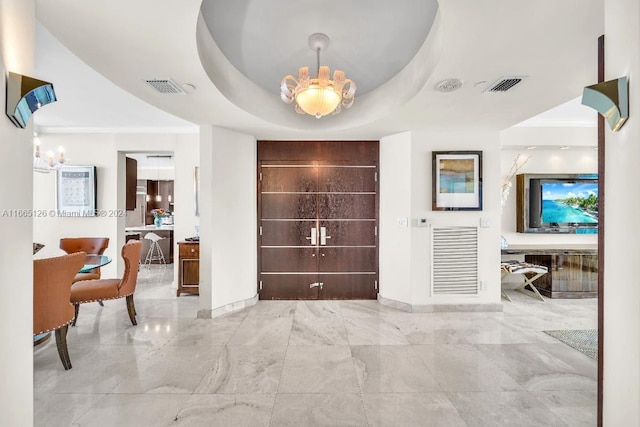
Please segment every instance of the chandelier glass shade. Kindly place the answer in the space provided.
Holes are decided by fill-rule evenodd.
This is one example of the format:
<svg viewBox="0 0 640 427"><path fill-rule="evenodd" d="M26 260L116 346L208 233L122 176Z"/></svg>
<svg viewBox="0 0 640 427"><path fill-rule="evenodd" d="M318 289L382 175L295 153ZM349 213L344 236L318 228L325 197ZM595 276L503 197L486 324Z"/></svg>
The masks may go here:
<svg viewBox="0 0 640 427"><path fill-rule="evenodd" d="M295 111L301 114L308 114L320 118L329 114L339 114L343 108L350 108L354 101L356 86L352 80L346 78L345 73L340 70L334 70L333 79L330 79L330 70L328 66L320 66L320 50L328 45L329 38L325 34L316 33L309 37L309 46L316 51L318 68L317 78L311 78L309 74L309 67L301 67L298 72L298 80L291 75L285 76L281 83L281 99L288 104L295 102Z"/></svg>
<svg viewBox="0 0 640 427"><path fill-rule="evenodd" d="M48 173L56 170L62 167L66 161L64 154L64 148L60 145L57 156L54 156L53 151L48 151L44 159L40 149L40 143L38 135L34 133L34 139L33 137L34 145L33 168L34 172L44 173Z"/></svg>

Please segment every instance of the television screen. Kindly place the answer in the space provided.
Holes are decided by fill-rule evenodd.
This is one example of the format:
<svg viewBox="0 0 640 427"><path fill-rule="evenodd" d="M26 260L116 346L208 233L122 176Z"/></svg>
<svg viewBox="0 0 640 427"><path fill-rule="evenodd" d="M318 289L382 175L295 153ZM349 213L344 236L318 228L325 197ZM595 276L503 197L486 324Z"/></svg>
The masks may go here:
<svg viewBox="0 0 640 427"><path fill-rule="evenodd" d="M584 180L580 181L572 180L547 180L541 181L542 205L541 211L543 224L552 226L567 225L597 226L598 221L598 185L596 180Z"/></svg>

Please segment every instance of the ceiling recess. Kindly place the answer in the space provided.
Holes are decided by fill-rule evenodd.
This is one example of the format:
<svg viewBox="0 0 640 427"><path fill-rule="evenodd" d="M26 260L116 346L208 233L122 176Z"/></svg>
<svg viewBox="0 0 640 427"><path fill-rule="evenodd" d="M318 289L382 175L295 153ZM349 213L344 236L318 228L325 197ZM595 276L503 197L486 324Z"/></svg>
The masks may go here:
<svg viewBox="0 0 640 427"><path fill-rule="evenodd" d="M170 79L145 79L144 81L157 92L163 94L187 94L177 83Z"/></svg>
<svg viewBox="0 0 640 427"><path fill-rule="evenodd" d="M526 78L525 76L512 76L508 77L502 77L488 87L484 92L505 92L509 90Z"/></svg>

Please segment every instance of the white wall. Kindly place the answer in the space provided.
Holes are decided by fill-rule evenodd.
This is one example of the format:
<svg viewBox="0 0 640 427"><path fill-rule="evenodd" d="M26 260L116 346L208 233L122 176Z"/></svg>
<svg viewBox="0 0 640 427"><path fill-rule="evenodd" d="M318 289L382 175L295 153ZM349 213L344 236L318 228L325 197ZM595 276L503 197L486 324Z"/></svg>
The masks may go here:
<svg viewBox="0 0 640 427"><path fill-rule="evenodd" d="M478 130L462 131L458 130L438 131L424 130L385 137L381 141L380 175L380 296L411 305L416 310L424 309L435 305L500 303L499 247L500 223L499 196L500 170L499 133ZM476 296L447 297L431 295L430 244L432 227L416 227L416 220L421 217L428 218L432 226L472 226L479 227L481 218L485 218L491 223L489 228L479 228L479 278L487 287ZM431 210L432 151L451 151L456 150L474 150L483 152L483 211L445 212ZM400 227L397 220L401 217L409 217L410 228Z"/></svg>
<svg viewBox="0 0 640 427"><path fill-rule="evenodd" d="M505 179L518 153L522 158L531 157L518 173L534 174L554 173L563 174L574 173L597 174L597 128L584 127L580 128L568 128L514 127L501 132L500 137L502 147L501 154L501 179ZM502 234L510 245L570 245L597 244L597 235L516 233L516 181L513 177L510 193L502 212L501 225ZM526 146L537 146L535 150L526 150ZM559 146L570 146L568 150L559 150Z"/></svg>
<svg viewBox="0 0 640 427"><path fill-rule="evenodd" d="M637 184L640 180L640 18L640 3L636 0L605 0L605 81L623 76L629 76L629 106L630 118L621 130L614 134L607 128L605 132L606 143L605 166L606 170L605 233L604 320L604 406L604 426L640 426L640 290L637 268L640 258L640 223L638 219L640 210L640 192Z"/></svg>
<svg viewBox="0 0 640 427"><path fill-rule="evenodd" d="M200 270L200 308L199 317L208 317L226 308L237 307L241 302L254 298L257 293L257 226L256 173L257 145L254 137L215 127L206 127L201 128L200 148L201 158L201 185L202 203L201 207Z"/></svg>
<svg viewBox="0 0 640 427"><path fill-rule="evenodd" d="M410 304L412 303L411 277L411 247L412 229L408 227L399 227L398 218L410 218L412 214L411 207L411 157L412 135L409 131L399 134L386 137L380 140L380 178L379 185L380 197L379 220L380 227L379 234L379 295L385 298Z"/></svg>
<svg viewBox="0 0 640 427"><path fill-rule="evenodd" d="M0 338L3 350L0 355L0 411L3 425L19 426L30 425L33 421L33 327L32 224L32 217L16 217L2 212L18 211L29 212L32 207L32 145L31 141L33 118L26 129L17 129L3 113L0 118L0 139L5 160L0 172L0 234L3 242L0 246L0 285L5 292L0 300ZM35 6L32 0L0 0L0 105L5 106L6 75L10 71L32 76L35 32Z"/></svg>
<svg viewBox="0 0 640 427"><path fill-rule="evenodd" d="M124 208L124 187L125 181L124 158L126 152L170 152L174 154L175 168L174 191L175 195L174 254L177 254L177 242L195 234L194 225L198 225L199 221L194 212L194 168L199 163L198 135L194 134L40 134L41 150L46 151L63 145L70 165L97 165L97 183L98 209L107 213L104 217L64 218L47 216L35 218L33 225L34 239L47 245L37 256L44 257L60 255L59 239L63 237L105 236L110 238L110 245L105 253L115 260L101 270L103 277L118 277L123 270L123 265L120 255L120 249L124 242L125 217L120 215ZM55 208L55 174L33 173L34 177L33 203L37 212L47 212ZM174 280L179 272L174 268Z"/></svg>

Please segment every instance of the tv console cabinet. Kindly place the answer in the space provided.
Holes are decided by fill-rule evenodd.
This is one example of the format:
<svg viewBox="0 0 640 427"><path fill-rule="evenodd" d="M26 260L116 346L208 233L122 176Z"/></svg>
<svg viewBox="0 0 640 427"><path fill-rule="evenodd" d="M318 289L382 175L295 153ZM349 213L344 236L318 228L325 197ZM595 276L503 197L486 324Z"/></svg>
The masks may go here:
<svg viewBox="0 0 640 427"><path fill-rule="evenodd" d="M502 250L503 260L509 259L508 255L524 255L525 262L544 266L548 268L548 273L536 280L535 285L542 295L551 298L597 298L598 257L596 248L549 248L511 247Z"/></svg>

